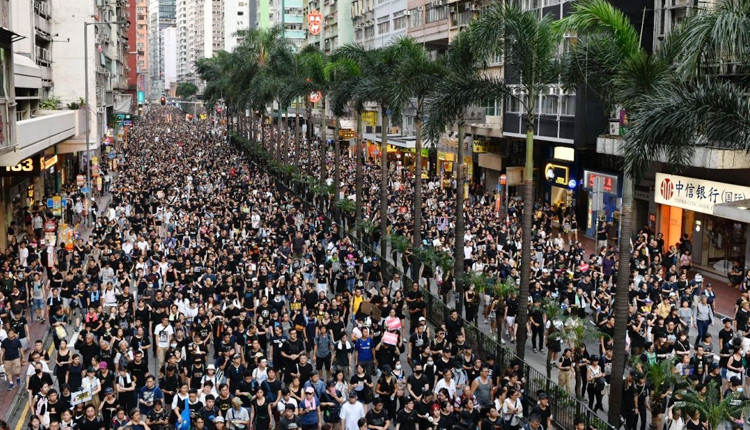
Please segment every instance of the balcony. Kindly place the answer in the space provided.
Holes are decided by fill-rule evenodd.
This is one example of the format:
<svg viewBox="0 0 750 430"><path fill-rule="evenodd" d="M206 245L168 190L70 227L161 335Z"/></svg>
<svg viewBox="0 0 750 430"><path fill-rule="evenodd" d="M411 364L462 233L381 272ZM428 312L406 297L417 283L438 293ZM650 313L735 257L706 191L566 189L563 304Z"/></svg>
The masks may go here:
<svg viewBox="0 0 750 430"><path fill-rule="evenodd" d="M712 169L750 169L750 159L743 150L728 150L706 146L696 146L691 165L693 167ZM597 139L597 152L603 154L622 156L624 141L621 137L602 136ZM662 153L658 161L664 163L669 163L666 158Z"/></svg>
<svg viewBox="0 0 750 430"><path fill-rule="evenodd" d="M16 144L12 151L3 155L2 165L14 165L23 160L73 136L76 134L79 112L82 116L83 111L74 111L67 110L63 111L42 111L38 117L16 122Z"/></svg>
<svg viewBox="0 0 750 430"><path fill-rule="evenodd" d="M49 21L44 17L35 13L34 18L34 25L38 36L46 40L51 40L50 25Z"/></svg>

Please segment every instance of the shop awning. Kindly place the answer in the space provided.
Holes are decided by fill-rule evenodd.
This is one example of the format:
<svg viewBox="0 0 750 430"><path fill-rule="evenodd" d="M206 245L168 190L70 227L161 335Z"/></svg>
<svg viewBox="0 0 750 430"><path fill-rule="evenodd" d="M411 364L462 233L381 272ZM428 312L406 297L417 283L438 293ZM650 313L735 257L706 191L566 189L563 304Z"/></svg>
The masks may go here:
<svg viewBox="0 0 750 430"><path fill-rule="evenodd" d="M741 200L714 205L713 210L713 215L723 218L729 219L745 223L750 223L750 199L744 199L746 200Z"/></svg>
<svg viewBox="0 0 750 430"><path fill-rule="evenodd" d="M62 154L78 152L84 152L87 150L87 146L85 140L85 134L83 134L66 140L57 144L57 148L56 151L58 154ZM95 150L99 147L99 143L92 138L88 146L89 150Z"/></svg>

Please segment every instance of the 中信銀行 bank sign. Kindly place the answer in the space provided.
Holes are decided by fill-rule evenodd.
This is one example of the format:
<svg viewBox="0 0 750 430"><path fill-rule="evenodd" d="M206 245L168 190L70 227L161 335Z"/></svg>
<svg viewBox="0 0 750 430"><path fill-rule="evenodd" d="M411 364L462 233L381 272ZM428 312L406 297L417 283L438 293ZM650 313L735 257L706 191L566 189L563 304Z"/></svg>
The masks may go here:
<svg viewBox="0 0 750 430"><path fill-rule="evenodd" d="M656 173L654 194L656 203L677 207L702 213L713 214L715 205L748 199L750 199L750 187L743 186L662 173Z"/></svg>

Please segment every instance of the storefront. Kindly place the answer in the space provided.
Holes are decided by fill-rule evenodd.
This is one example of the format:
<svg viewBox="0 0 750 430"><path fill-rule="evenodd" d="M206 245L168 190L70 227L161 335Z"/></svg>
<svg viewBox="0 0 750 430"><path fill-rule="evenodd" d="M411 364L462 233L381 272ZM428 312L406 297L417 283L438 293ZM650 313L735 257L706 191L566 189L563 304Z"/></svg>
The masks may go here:
<svg viewBox="0 0 750 430"><path fill-rule="evenodd" d="M584 170L581 187L587 200L586 205L586 217L585 234L589 237L595 237L597 228L597 222L605 221L614 228L614 232L619 230L619 202L621 195L620 180L618 175L608 173L589 170ZM600 189L596 188L600 185Z"/></svg>
<svg viewBox="0 0 750 430"><path fill-rule="evenodd" d="M656 173L655 201L658 206L657 231L664 233L665 246L678 243L683 234L687 234L692 243L693 264L707 270L723 275L727 274L736 260L745 266L750 260L750 242L747 237L750 232L746 220L717 210L726 205L750 199L750 187L662 173Z"/></svg>
<svg viewBox="0 0 750 430"><path fill-rule="evenodd" d="M557 161L547 163L544 168L544 187L545 201L556 207L562 205L569 207L575 205L576 198L577 180L570 174L571 166Z"/></svg>

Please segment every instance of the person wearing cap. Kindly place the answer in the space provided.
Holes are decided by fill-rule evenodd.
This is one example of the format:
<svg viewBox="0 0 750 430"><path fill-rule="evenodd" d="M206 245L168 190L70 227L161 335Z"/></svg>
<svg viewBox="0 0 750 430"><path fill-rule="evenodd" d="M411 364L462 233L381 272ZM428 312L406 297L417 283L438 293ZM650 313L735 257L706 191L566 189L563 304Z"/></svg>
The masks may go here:
<svg viewBox="0 0 750 430"><path fill-rule="evenodd" d="M299 403L299 413L301 425L303 430L319 430L323 422L319 399L315 398L315 390L311 387L309 387L304 390L304 397Z"/></svg>
<svg viewBox="0 0 750 430"><path fill-rule="evenodd" d="M99 405L101 400L99 394L102 389L101 382L96 376L96 371L93 366L89 366L86 372L86 376L82 380L81 386L81 390L87 390L91 392L93 397L91 401L98 410Z"/></svg>
<svg viewBox="0 0 750 430"><path fill-rule="evenodd" d="M250 419L250 415L247 409L242 406L242 400L238 397L234 397L232 400L232 406L226 413L224 417L229 430L245 430L249 425L251 421Z"/></svg>
<svg viewBox="0 0 750 430"><path fill-rule="evenodd" d="M348 401L341 406L339 416L342 430L358 430L358 426L357 423L359 419L365 417L365 410L363 404L358 401L357 395L354 391L350 391L348 398Z"/></svg>
<svg viewBox="0 0 750 430"><path fill-rule="evenodd" d="M120 405L119 402L115 396L114 389L111 387L107 387L103 389L104 398L101 401L99 408L99 412L101 413L103 420L107 423L111 423Z"/></svg>
<svg viewBox="0 0 750 430"><path fill-rule="evenodd" d="M215 417L213 422L215 430L224 430L226 427L225 419L221 416L216 416L218 417Z"/></svg>
<svg viewBox="0 0 750 430"><path fill-rule="evenodd" d="M549 398L546 392L541 391L538 395L538 400L536 405L532 408L530 416L531 417L535 415L539 416L542 430L548 430L552 429L552 421L553 417L551 408L549 404Z"/></svg>

